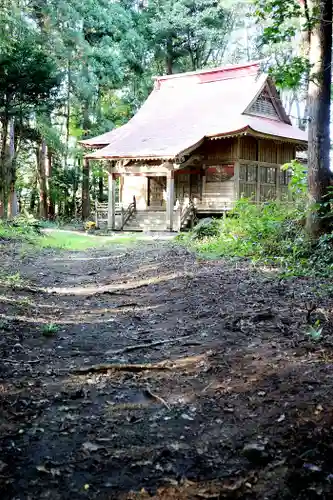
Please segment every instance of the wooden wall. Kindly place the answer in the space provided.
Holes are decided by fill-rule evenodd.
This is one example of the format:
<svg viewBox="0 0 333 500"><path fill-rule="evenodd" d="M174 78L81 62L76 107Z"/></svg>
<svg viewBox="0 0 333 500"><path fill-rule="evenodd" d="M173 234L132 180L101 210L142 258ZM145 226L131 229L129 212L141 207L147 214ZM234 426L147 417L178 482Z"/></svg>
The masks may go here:
<svg viewBox="0 0 333 500"><path fill-rule="evenodd" d="M237 148L238 142L237 138L224 138L226 139L207 140L196 150L194 154L202 155L204 160L204 165L216 165L216 162L229 162L237 158Z"/></svg>
<svg viewBox="0 0 333 500"><path fill-rule="evenodd" d="M199 205L202 209L214 208L214 207L223 209L225 206L229 206L234 200L234 180L227 180L222 182L208 182L206 181L201 199Z"/></svg>
<svg viewBox="0 0 333 500"><path fill-rule="evenodd" d="M289 173L281 171L280 165L287 163L294 159L296 155L296 150L293 144L270 140L247 137L241 139L240 173L239 188L240 195L251 198L258 203L273 199L283 199L288 197L288 191Z"/></svg>
<svg viewBox="0 0 333 500"><path fill-rule="evenodd" d="M191 168L189 167L185 169L175 172L175 199L181 202L185 200L190 198L194 200L200 200L202 193L202 181L203 171L202 166L198 168L194 167Z"/></svg>
<svg viewBox="0 0 333 500"><path fill-rule="evenodd" d="M293 144L247 136L243 136L239 138L229 138L214 140L206 140L192 155L201 155L200 163L175 172L175 201L181 202L190 198L195 201L198 206L207 207L221 207L232 203L237 192L241 195L252 198L257 202L287 196L288 174L280 171L279 165L289 162L295 158L296 150ZM146 209L148 198L148 180L146 176L139 176L124 175L122 182L122 202L126 205L132 202L134 194L139 209ZM235 184L234 179L221 177L221 181L208 173L216 166L218 170L232 168L239 163L239 190Z"/></svg>
<svg viewBox="0 0 333 500"><path fill-rule="evenodd" d="M244 136L240 138L240 159L246 160L250 160L275 164L283 164L289 162L293 159L295 159L296 153L295 146L290 143L283 143L283 142L266 139L259 139L249 136Z"/></svg>

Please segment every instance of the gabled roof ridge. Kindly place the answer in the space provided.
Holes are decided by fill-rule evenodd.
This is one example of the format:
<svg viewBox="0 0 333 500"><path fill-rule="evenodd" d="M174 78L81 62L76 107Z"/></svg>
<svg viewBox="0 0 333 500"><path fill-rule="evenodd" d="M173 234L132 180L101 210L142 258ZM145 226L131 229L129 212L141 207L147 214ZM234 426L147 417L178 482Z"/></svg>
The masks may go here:
<svg viewBox="0 0 333 500"><path fill-rule="evenodd" d="M172 74L170 75L155 76L152 78L156 81L162 81L176 79L184 78L192 76L197 76L217 73L222 72L228 72L251 68L252 67L258 70L263 61L264 60L257 60L259 61L254 61L246 63L229 65L221 66L212 68L202 69L194 71L185 72Z"/></svg>

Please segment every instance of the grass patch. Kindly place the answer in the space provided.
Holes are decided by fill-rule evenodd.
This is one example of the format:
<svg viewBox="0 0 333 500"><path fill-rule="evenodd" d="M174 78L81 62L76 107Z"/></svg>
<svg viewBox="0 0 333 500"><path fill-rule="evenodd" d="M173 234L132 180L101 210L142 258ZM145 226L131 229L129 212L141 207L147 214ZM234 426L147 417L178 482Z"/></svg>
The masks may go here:
<svg viewBox="0 0 333 500"><path fill-rule="evenodd" d="M110 242L110 238L102 238L94 237L83 234L74 233L55 229L42 235L41 237L37 238L35 243L41 248L54 248L72 250L83 250L96 247L100 247L105 245Z"/></svg>
<svg viewBox="0 0 333 500"><path fill-rule="evenodd" d="M22 247L20 252L22 259L28 252L29 247L59 249L74 251L81 251L93 248L98 248L117 245L131 245L136 243L141 239L137 234L130 235L104 236L90 235L73 230L64 230L59 228L54 224L46 225L45 229L34 222L19 220L21 221L12 223L0 222L0 240L7 240L28 245Z"/></svg>
<svg viewBox="0 0 333 500"><path fill-rule="evenodd" d="M13 287L17 287L22 285L23 284L23 280L21 277L19 272L16 273L11 275L9 275L5 276L1 281L5 286Z"/></svg>
<svg viewBox="0 0 333 500"><path fill-rule="evenodd" d="M53 323L49 323L51 324L47 324L43 325L41 332L44 337L52 337L56 335L58 333L59 329L58 325Z"/></svg>
<svg viewBox="0 0 333 500"><path fill-rule="evenodd" d="M81 251L92 248L98 248L116 245L125 245L134 244L137 240L137 236L117 236L113 237L107 236L95 236L60 230L50 230L35 241L37 245L42 248L54 248L65 249L75 251Z"/></svg>

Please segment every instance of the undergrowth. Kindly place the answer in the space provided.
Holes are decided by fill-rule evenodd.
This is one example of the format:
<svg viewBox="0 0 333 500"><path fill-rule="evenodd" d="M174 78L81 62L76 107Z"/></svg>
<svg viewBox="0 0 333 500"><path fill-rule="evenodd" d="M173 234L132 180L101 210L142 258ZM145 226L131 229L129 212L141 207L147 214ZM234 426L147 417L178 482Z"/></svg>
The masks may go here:
<svg viewBox="0 0 333 500"><path fill-rule="evenodd" d="M183 235L178 239L201 255L209 258L226 257L250 258L252 262L264 264L279 268L280 272L285 275L309 275L318 274L329 276L333 275L333 233L323 235L314 243L310 241L304 227L306 213L303 207L294 205L287 205L274 201L257 206L248 199L243 198L237 202L232 212L224 219L214 219L204 221L184 236Z"/></svg>
<svg viewBox="0 0 333 500"><path fill-rule="evenodd" d="M178 239L198 253L207 257L215 257L249 258L252 262L273 266L279 269L282 275L288 276L303 275L320 275L329 277L333 275L333 232L325 233L315 241L310 240L305 229L305 222L307 215L307 180L307 175L303 166L295 160L290 163L282 166L281 170L287 170L292 174L288 187L290 194L289 199L294 200L287 203L276 201L267 202L257 205L251 200L246 198L240 199L226 218L222 220L213 219L202 221L187 235L183 235ZM322 205L326 217L332 217L333 192L329 191L327 200Z"/></svg>

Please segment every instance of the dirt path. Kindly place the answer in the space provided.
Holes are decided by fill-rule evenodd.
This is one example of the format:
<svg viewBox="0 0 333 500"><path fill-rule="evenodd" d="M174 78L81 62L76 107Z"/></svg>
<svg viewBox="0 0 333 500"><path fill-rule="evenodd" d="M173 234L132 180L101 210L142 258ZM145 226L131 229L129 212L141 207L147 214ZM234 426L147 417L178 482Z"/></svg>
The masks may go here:
<svg viewBox="0 0 333 500"><path fill-rule="evenodd" d="M282 499L333 498L332 361L332 299L328 298L329 285L308 279L278 280L270 270L257 271L248 264L200 261L187 251L164 242L145 242L140 245L82 252L44 251L35 255L3 246L0 267L2 276L19 272L21 280L12 277L0 290L0 500L150 498L168 499L203 498ZM316 343L305 336L307 308L313 299L323 328L323 338Z"/></svg>

